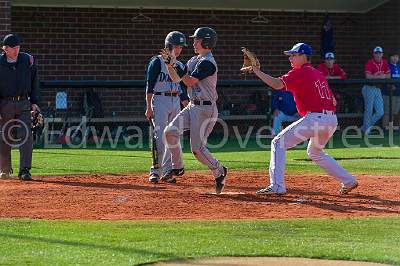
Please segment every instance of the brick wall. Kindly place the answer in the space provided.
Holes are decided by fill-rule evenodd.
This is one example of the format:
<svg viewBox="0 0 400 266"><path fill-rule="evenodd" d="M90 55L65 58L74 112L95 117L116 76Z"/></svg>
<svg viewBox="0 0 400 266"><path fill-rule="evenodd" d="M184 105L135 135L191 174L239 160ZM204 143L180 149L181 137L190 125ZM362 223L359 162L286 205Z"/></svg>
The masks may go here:
<svg viewBox="0 0 400 266"><path fill-rule="evenodd" d="M35 55L40 65L40 75L42 80L143 80L146 62L163 46L165 35L172 30L179 30L188 35L192 34L196 27L207 25L216 29L219 39L214 54L219 65L219 79L242 79L237 72L242 63L241 46L246 46L258 54L264 68L274 75L285 73L289 68L286 56L282 55L282 51L299 41L305 41L312 45L316 53L313 64L319 63L319 48L321 26L325 13L262 12L270 20L270 24L253 24L249 20L256 16L258 12L248 11L214 11L215 17L208 11L180 10L143 10L143 14L151 18L152 22L143 22L131 21L140 11L135 9L56 8L38 7L18 7L12 7L12 29L23 37L24 41L23 49ZM381 45L388 51L400 47L398 35L400 31L398 22L400 13L400 1L393 0L366 14L352 14L336 13L330 14L334 29L334 36L336 44L337 60L348 73L350 78L363 78L363 66L369 57L374 46ZM141 115L144 109L143 89L98 89L103 99L107 115L116 108L123 115ZM56 89L49 89L42 92L43 103L53 99ZM182 61L189 59L193 50L189 47L182 53ZM75 89L71 94L74 101L80 97L82 90ZM119 96L113 96L116 91ZM76 101L73 106L79 106Z"/></svg>
<svg viewBox="0 0 400 266"><path fill-rule="evenodd" d="M2 39L4 35L10 32L11 28L11 0L0 0L0 36Z"/></svg>

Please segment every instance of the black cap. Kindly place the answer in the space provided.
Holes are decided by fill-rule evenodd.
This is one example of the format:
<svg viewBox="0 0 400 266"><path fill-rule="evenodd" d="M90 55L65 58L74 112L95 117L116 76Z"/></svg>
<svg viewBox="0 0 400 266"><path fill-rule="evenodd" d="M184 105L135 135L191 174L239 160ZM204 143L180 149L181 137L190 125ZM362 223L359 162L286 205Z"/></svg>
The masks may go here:
<svg viewBox="0 0 400 266"><path fill-rule="evenodd" d="M3 45L6 46L12 47L19 46L21 42L19 37L17 35L13 34L9 34L5 36L3 40Z"/></svg>

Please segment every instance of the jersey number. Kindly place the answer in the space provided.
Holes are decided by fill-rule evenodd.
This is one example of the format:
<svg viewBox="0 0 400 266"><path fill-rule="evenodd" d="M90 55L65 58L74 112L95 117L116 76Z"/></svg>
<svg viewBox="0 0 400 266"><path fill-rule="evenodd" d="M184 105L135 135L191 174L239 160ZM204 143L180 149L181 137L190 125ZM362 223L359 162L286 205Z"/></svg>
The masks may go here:
<svg viewBox="0 0 400 266"><path fill-rule="evenodd" d="M316 87L319 93L321 98L324 99L331 99L331 96L326 82L322 82L319 80L318 79L315 83L315 87Z"/></svg>

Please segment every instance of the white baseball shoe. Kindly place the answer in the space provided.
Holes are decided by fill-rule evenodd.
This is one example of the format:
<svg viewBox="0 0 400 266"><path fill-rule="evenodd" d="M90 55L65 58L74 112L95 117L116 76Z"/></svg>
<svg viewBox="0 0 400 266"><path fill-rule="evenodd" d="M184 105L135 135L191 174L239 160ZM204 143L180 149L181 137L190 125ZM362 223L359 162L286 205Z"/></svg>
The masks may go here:
<svg viewBox="0 0 400 266"><path fill-rule="evenodd" d="M264 195L266 194L275 195L273 194L278 195L282 195L286 193L284 192L278 192L273 190L272 186L268 186L268 187L261 189L256 192L256 194Z"/></svg>
<svg viewBox="0 0 400 266"><path fill-rule="evenodd" d="M9 172L0 172L0 179L2 180L13 179L13 178L10 174Z"/></svg>

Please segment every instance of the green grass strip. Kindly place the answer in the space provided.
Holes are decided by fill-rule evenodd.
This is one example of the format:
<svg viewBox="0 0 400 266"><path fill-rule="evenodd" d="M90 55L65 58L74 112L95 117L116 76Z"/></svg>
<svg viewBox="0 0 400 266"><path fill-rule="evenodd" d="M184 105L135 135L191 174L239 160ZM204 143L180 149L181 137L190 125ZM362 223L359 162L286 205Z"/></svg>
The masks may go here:
<svg viewBox="0 0 400 266"><path fill-rule="evenodd" d="M400 265L400 217L382 218L368 218L336 219L315 219L239 221L124 221L61 221L0 219L0 265L134 265L165 260L191 258L221 256L281 256L368 261Z"/></svg>
<svg viewBox="0 0 400 266"><path fill-rule="evenodd" d="M101 173L118 174L123 173L148 172L151 164L151 158L150 151L146 150L118 150L96 149L35 149L33 157L33 164L32 173L35 175L57 175ZM394 148L382 147L380 148L359 148L347 149L339 148L327 149L326 152L338 160L339 163L352 173L357 174L394 175L399 175L400 152L400 148ZM242 149L231 150L227 148L225 149L212 150L214 156L230 169L241 171L251 170L260 171L267 171L270 157L270 150L262 150ZM321 169L307 157L307 152L303 149L296 149L287 151L287 173L324 173ZM208 170L205 166L199 163L189 151L184 152L184 162L186 170ZM19 156L18 151L13 151L13 168L18 170L18 162Z"/></svg>

